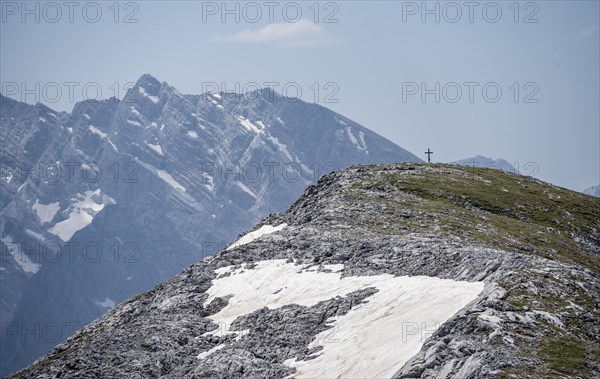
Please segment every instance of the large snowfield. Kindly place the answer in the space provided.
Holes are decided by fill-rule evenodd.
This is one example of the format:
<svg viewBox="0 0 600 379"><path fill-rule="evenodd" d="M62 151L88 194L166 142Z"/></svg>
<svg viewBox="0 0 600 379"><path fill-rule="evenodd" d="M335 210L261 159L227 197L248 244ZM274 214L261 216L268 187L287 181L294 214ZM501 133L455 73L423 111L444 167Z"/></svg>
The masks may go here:
<svg viewBox="0 0 600 379"><path fill-rule="evenodd" d="M236 318L264 307L274 309L290 304L312 306L322 301L345 295L357 290L375 286L379 291L366 299L364 303L354 307L347 314L331 320L332 328L323 332L315 338L311 346L323 346L317 357L307 361L287 360L285 364L298 370L292 377L303 378L389 378L419 351L427 337L437 328L478 296L484 288L484 282L467 282L421 276L410 277L406 276L397 277L387 274L368 276L342 277L343 265L328 265L318 272L316 266L301 266L281 260L259 261L254 268L243 267L236 269L232 266L215 270L221 276L213 281L206 304L218 297L233 295L226 307L210 318L221 327L215 333L225 332ZM198 358L204 358L223 346L218 346L212 351L201 354ZM229 276L221 275L230 272Z"/></svg>
<svg viewBox="0 0 600 379"><path fill-rule="evenodd" d="M66 211L69 212L68 218L56 224L47 230L48 232L56 235L65 242L68 242L76 232L85 228L92 222L96 214L103 210L106 204L115 204L115 200L102 193L99 188L94 191L85 191L85 194L78 194L76 198L72 199L73 202ZM44 218L52 220L53 217Z"/></svg>

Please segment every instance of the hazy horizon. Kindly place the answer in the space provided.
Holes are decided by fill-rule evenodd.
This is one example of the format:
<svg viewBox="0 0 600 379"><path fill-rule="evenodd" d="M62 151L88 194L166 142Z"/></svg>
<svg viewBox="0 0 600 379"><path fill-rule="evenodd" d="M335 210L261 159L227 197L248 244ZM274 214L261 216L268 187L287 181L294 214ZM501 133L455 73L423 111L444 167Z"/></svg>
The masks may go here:
<svg viewBox="0 0 600 379"><path fill-rule="evenodd" d="M598 2L542 2L512 3L474 2L472 9L459 3L429 2L424 10L420 2L355 1L308 3L274 2L271 9L262 3L227 2L224 10L221 2L180 2L177 8L164 1L119 3L119 10L107 3L81 2L71 13L65 8L58 11L32 1L28 13L16 2L2 2L1 94L28 103L40 102L58 111L71 111L75 102L87 98L123 97L127 84L148 73L189 95L218 90L237 92L271 86L278 92L325 106L359 123L424 159L424 151L431 147L433 162L449 162L477 155L504 159L521 167L532 161L540 168L534 177L578 191L600 183L599 6ZM63 92L56 100L54 83Z"/></svg>

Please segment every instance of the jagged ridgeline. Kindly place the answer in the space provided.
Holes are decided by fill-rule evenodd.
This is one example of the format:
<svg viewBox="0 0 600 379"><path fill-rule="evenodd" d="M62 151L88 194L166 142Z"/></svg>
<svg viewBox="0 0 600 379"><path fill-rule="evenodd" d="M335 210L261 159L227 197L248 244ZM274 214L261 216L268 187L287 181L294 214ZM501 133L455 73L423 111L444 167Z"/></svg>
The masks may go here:
<svg viewBox="0 0 600 379"><path fill-rule="evenodd" d="M122 99L88 100L74 104L72 112L58 112L41 104L30 105L0 95L0 317L1 323L0 378L29 365L84 326L136 293L148 290L180 273L182 269L225 248L237 236L271 213L285 211L306 189L324 174L361 163L421 162L418 157L361 125L320 105L285 97L268 89L258 90L243 95L232 93L183 94L167 83L144 74Z"/></svg>
<svg viewBox="0 0 600 379"><path fill-rule="evenodd" d="M394 164L353 167L324 176L286 212L270 215L229 248L190 267L171 280L127 300L13 377L98 377L299 378L345 377L378 378L588 378L600 376L600 199L547 184L532 178L493 170L444 165Z"/></svg>

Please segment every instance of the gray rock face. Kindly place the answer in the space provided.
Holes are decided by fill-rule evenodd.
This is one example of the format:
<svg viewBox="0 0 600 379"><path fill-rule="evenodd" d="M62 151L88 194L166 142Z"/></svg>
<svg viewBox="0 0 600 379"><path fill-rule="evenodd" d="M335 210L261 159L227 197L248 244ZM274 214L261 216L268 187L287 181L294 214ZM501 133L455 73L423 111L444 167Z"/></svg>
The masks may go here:
<svg viewBox="0 0 600 379"><path fill-rule="evenodd" d="M174 276L187 266L219 251L237 235L271 212L283 211L312 183L325 173L357 163L420 161L414 155L346 118L320 106L282 97L274 92L262 91L246 96L227 94L182 95L175 88L144 74L122 100L88 101L76 104L72 113L59 113L41 105L28 105L1 97L0 131L2 170L0 177L0 228L2 255L0 277L0 313L3 323L0 374L5 375L28 364L73 333L123 300ZM42 331L59 329L51 338Z"/></svg>
<svg viewBox="0 0 600 379"><path fill-rule="evenodd" d="M272 214L254 227L257 232L267 225L288 224L280 230L205 259L189 267L179 275L149 291L130 298L75 334L15 377L63 377L82 378L107 377L284 378L298 374L288 360L307 362L325 352L328 343L340 343L344 341L316 341L319 333L331 331L335 337L334 321L370 303L379 290L370 286L306 306L295 304L263 307L236 317L225 332L211 318L229 305L242 301L233 295L210 297L215 283L254 269L264 261L280 259L295 265L299 271L313 270L327 272L333 265L342 266L342 279L389 274L390 278L420 276L486 283L482 293L423 339L420 351L394 372L393 378L485 378L508 377L528 378L551 377L587 378L600 376L600 366L597 355L600 333L600 272L598 268L600 237L600 201L532 179L485 169L472 170L452 165L380 165L358 166L325 176L284 213ZM560 197L561 202L545 210L546 214L568 212L570 223L540 218L533 212L543 199ZM532 227L553 224L544 235L528 229L522 233L511 224ZM510 203L503 203L501 195L504 190L513 192ZM455 193L463 185L468 185L472 193ZM539 196L536 204L522 202L530 196ZM450 182L451 192L445 192L444 182ZM439 185L433 188L425 185L432 180Z"/></svg>

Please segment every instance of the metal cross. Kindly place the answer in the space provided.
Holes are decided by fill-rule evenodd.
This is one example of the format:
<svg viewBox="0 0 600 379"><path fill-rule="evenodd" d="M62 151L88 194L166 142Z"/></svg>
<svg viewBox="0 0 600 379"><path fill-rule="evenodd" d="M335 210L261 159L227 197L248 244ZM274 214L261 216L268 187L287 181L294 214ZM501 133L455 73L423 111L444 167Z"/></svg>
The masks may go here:
<svg viewBox="0 0 600 379"><path fill-rule="evenodd" d="M427 152L424 153L428 156L428 163L430 163L431 162L430 157L432 153L433 155L433 152L428 148Z"/></svg>

